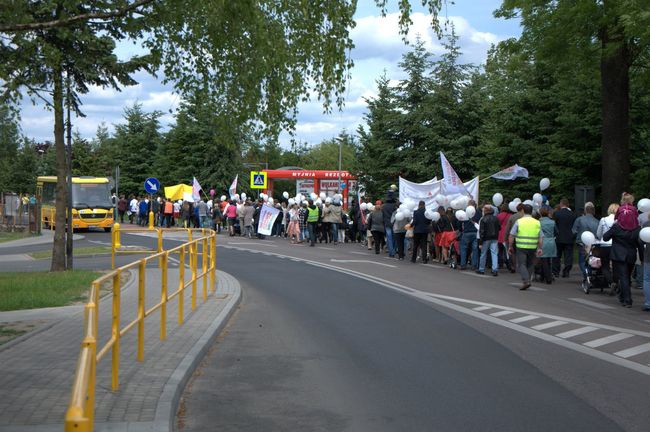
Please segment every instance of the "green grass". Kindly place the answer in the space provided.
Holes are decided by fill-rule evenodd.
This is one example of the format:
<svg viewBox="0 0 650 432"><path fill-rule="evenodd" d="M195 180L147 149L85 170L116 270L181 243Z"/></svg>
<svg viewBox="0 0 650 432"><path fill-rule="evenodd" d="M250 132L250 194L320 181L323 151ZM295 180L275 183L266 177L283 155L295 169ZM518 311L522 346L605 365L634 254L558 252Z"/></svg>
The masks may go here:
<svg viewBox="0 0 650 432"><path fill-rule="evenodd" d="M111 253L111 248L104 246L91 246L89 247L78 247L73 249L73 255L76 256L90 255L101 254L106 254ZM44 259L52 257L52 249L47 249L49 250L35 252L28 254L35 259Z"/></svg>
<svg viewBox="0 0 650 432"><path fill-rule="evenodd" d="M26 238L31 236L29 232L0 232L0 243Z"/></svg>
<svg viewBox="0 0 650 432"><path fill-rule="evenodd" d="M90 283L102 273L82 270L76 270L68 272L4 272L0 273L0 311L4 311L63 306L85 300L90 288Z"/></svg>

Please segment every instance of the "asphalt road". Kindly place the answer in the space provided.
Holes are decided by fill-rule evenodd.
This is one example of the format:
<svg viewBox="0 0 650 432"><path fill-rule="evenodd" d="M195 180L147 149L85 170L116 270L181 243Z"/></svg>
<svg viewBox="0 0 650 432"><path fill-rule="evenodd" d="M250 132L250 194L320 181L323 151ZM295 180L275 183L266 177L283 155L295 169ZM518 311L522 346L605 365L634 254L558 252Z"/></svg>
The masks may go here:
<svg viewBox="0 0 650 432"><path fill-rule="evenodd" d="M522 357L471 325L422 302L370 282L298 262L233 250L219 255L220 269L235 275L243 285L244 300L226 333L214 346L186 389L179 421L181 431L287 431L291 430L334 431L615 431L624 429L565 386ZM597 360L589 358L576 360L571 357L575 368L588 367ZM556 361L568 361L572 353Z"/></svg>

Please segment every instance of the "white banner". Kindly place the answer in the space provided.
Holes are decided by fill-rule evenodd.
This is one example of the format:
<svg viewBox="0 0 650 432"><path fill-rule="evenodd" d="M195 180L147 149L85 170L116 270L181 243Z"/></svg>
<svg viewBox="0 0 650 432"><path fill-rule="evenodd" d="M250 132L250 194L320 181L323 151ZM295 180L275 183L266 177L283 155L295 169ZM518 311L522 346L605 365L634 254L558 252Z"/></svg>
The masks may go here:
<svg viewBox="0 0 650 432"><path fill-rule="evenodd" d="M490 176L491 177L496 179L505 180L513 180L519 177L528 178L529 174L527 169L523 167L518 166L518 163L512 166L498 172Z"/></svg>
<svg viewBox="0 0 650 432"><path fill-rule="evenodd" d="M193 177L192 194L193 199L194 197L194 201L199 201L200 199L200 192L202 189L198 181L195 177Z"/></svg>
<svg viewBox="0 0 650 432"><path fill-rule="evenodd" d="M462 184L467 193L459 194L461 193L447 194L443 193L442 188L442 181L434 179L421 183L417 183L411 182L400 177L399 180L399 198L400 202L404 202L407 198L411 198L417 202L424 201L427 209L436 210L439 206L434 197L440 194L447 196L450 201L462 195L467 196L468 193L474 200L478 202L479 192L479 176Z"/></svg>
<svg viewBox="0 0 650 432"><path fill-rule="evenodd" d="M235 178L231 184L229 188L229 194L231 198L233 200L236 193L236 191L238 180L238 173Z"/></svg>
<svg viewBox="0 0 650 432"><path fill-rule="evenodd" d="M447 159L441 151L440 156L443 174L442 185L442 192L444 195L461 194L467 194L468 192L463 183Z"/></svg>
<svg viewBox="0 0 650 432"><path fill-rule="evenodd" d="M264 235L271 235L273 225L280 212L279 210L274 208L267 205L263 205L260 212L260 218L258 226L258 233Z"/></svg>

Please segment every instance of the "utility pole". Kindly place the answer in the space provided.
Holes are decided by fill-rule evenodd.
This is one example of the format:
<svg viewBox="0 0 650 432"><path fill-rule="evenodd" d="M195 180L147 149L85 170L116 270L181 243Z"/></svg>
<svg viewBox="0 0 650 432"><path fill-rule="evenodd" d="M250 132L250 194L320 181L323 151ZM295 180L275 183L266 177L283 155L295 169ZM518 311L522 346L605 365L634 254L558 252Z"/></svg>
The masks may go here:
<svg viewBox="0 0 650 432"><path fill-rule="evenodd" d="M340 194L341 192L341 179L342 159L342 139L338 137L339 145L339 149L338 170L338 174L337 193Z"/></svg>
<svg viewBox="0 0 650 432"><path fill-rule="evenodd" d="M68 74L66 76L66 88L67 128L67 181L67 221L66 254L66 270L73 270L73 227L72 204L72 182L71 178L72 164L72 151L71 130L72 126L71 121L71 103L70 78Z"/></svg>

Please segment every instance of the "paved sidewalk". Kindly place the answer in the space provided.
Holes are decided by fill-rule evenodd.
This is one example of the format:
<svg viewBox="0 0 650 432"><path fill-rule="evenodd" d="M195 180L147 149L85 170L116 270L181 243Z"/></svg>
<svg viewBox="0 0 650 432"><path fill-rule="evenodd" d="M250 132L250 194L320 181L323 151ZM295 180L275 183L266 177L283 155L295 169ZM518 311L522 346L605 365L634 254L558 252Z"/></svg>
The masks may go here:
<svg viewBox="0 0 650 432"><path fill-rule="evenodd" d="M241 299L241 289L236 279L227 273L217 271L216 278L217 292L209 295L206 304L202 299L202 280L197 283L198 302L196 311L191 312L191 286L185 289L184 299L185 323L178 327L178 297L167 303L167 341L159 341L160 312L156 311L145 320L145 362L136 362L137 328L133 329L121 339L120 360L120 388L114 394L110 389L110 353L98 364L96 398L95 431L171 431L179 398L186 382L212 341L225 325ZM31 432L62 430L80 345L83 325L83 310L78 310L49 328L4 349L0 346L0 431ZM122 326L132 320L137 314L137 277L133 277L122 292ZM146 270L146 309L160 300L160 272L156 267ZM100 302L99 323L99 348L108 340L110 334L111 298L107 297ZM175 291L178 284L178 268L168 271L169 293Z"/></svg>

